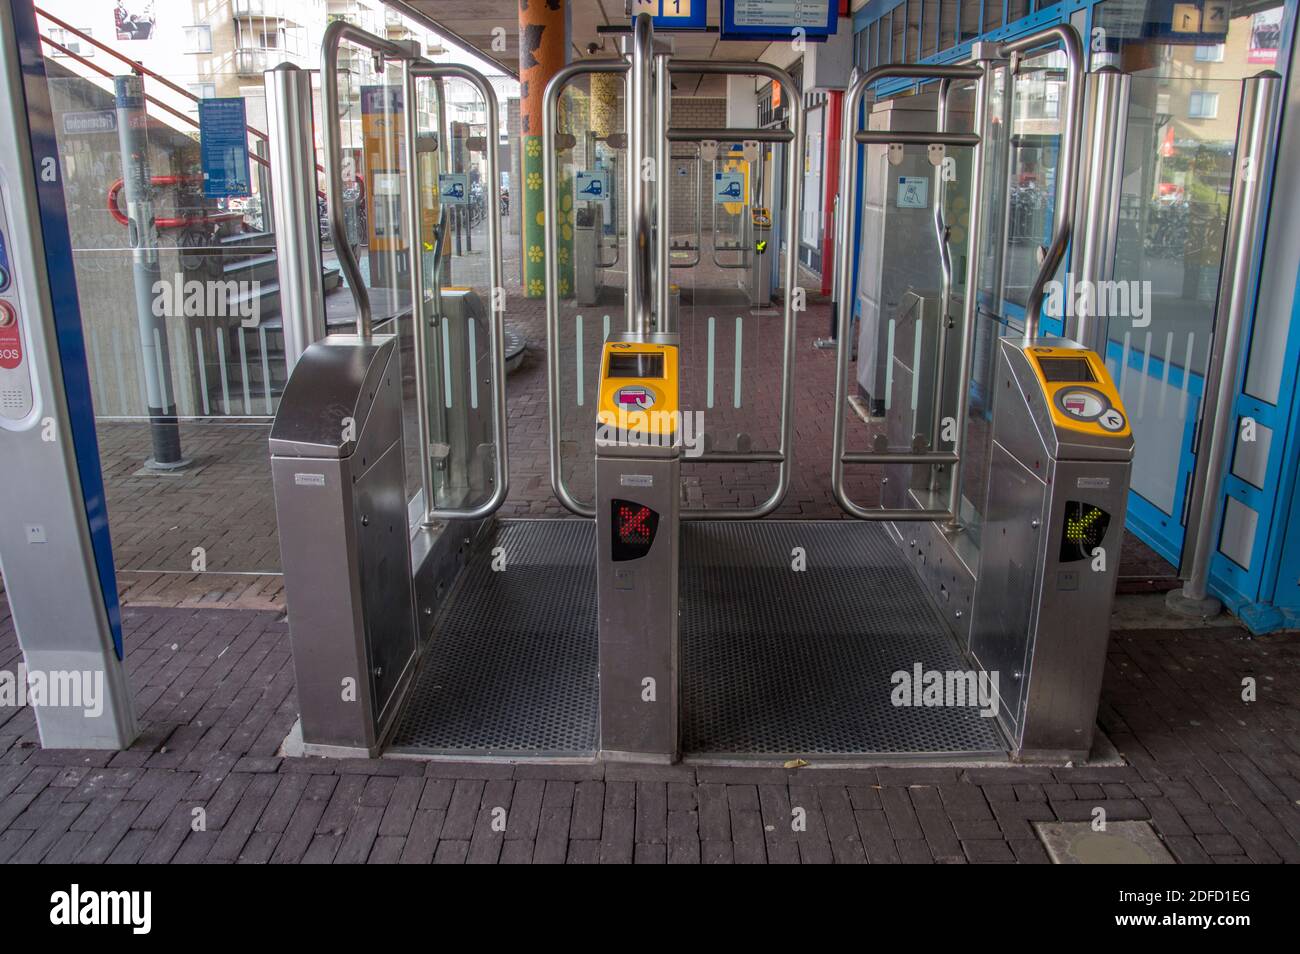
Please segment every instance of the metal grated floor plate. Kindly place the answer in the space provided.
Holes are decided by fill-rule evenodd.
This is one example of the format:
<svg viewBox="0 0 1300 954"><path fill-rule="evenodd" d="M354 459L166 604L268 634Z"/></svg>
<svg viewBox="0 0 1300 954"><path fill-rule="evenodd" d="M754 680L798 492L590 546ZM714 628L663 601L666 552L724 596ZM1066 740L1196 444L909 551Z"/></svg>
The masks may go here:
<svg viewBox="0 0 1300 954"><path fill-rule="evenodd" d="M993 719L981 717L974 708L896 707L890 703L892 673L921 663L926 670L961 670L967 667L900 550L879 523L763 520L684 523L681 593L683 750L691 754L790 757L802 755L938 755L1006 752ZM806 570L791 571L796 546L806 555Z"/></svg>
<svg viewBox="0 0 1300 954"><path fill-rule="evenodd" d="M1006 752L995 726L974 709L896 707L890 704L891 674L919 663L926 669L963 670L963 660L897 546L880 525L860 522L763 520L683 523L681 597L683 750L686 754L769 758L805 755L974 755ZM594 525L589 520L501 520L489 549L473 562L450 594L392 744L396 751L466 755L585 756L598 746L598 679ZM494 573L489 550L504 547L508 569ZM800 546L806 555L807 570L792 572L792 551Z"/></svg>
<svg viewBox="0 0 1300 954"><path fill-rule="evenodd" d="M394 750L480 756L591 756L598 742L598 679L594 525L588 520L500 521L490 544L465 571L447 600L391 746ZM505 571L492 570L491 549L503 547Z"/></svg>

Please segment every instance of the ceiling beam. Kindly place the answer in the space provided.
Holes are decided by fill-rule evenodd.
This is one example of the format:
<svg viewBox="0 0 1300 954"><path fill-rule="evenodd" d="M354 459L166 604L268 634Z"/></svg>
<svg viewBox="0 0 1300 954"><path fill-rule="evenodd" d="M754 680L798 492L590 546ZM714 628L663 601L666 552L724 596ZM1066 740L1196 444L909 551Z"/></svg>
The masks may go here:
<svg viewBox="0 0 1300 954"><path fill-rule="evenodd" d="M428 29L445 37L472 51L481 58L495 65L508 76L518 81L519 77L517 70L511 67L488 51L482 50L460 35L441 24L433 18L421 12L402 0L382 0L385 4L424 26Z"/></svg>

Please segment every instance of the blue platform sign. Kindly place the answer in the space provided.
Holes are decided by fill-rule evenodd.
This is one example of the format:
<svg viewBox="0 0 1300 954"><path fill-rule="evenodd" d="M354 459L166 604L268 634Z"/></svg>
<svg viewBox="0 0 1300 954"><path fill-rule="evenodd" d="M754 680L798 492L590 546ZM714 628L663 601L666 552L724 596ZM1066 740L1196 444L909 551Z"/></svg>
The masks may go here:
<svg viewBox="0 0 1300 954"><path fill-rule="evenodd" d="M647 13L652 16L654 29L660 31L706 30L708 26L708 0L634 0L631 4L631 13L633 18L642 13Z"/></svg>
<svg viewBox="0 0 1300 954"><path fill-rule="evenodd" d="M199 100L200 152L204 183L204 197L211 198L244 197L251 195L251 179L247 141L245 104L242 97L226 98L206 98Z"/></svg>
<svg viewBox="0 0 1300 954"><path fill-rule="evenodd" d="M575 197L576 201L603 201L608 199L609 193L609 175L605 170L596 169L592 170L577 170L574 181Z"/></svg>
<svg viewBox="0 0 1300 954"><path fill-rule="evenodd" d="M744 194L744 174L740 172L716 172L714 176L714 202L718 204L726 203L745 202L746 198Z"/></svg>
<svg viewBox="0 0 1300 954"><path fill-rule="evenodd" d="M464 173L440 173L438 178L439 184L439 198L441 203L449 205L464 205L468 203L469 192L468 175Z"/></svg>
<svg viewBox="0 0 1300 954"><path fill-rule="evenodd" d="M805 40L820 41L836 33L838 8L837 0L722 0L721 39L782 41L792 39L800 29Z"/></svg>

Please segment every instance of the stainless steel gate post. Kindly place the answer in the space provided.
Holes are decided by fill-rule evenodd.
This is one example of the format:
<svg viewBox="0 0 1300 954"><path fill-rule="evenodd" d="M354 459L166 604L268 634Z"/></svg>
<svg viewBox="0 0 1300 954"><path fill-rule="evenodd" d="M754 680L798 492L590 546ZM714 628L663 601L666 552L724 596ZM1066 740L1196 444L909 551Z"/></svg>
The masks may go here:
<svg viewBox="0 0 1300 954"><path fill-rule="evenodd" d="M269 140L275 149L270 168L271 207L279 210L285 227L276 231L276 256L287 374L291 372L303 350L326 335L326 324L319 229L293 227L295 223L313 222L318 218L314 142L311 103L311 74L290 63L284 63L264 73Z"/></svg>
<svg viewBox="0 0 1300 954"><path fill-rule="evenodd" d="M1127 112L1131 82L1129 76L1108 65L1087 75L1086 86L1083 144L1088 160L1083 167L1073 241L1073 279L1095 289L1101 281L1109 280L1113 272L1119 199L1123 174ZM1105 354L1106 327L1096 314L1096 296L1084 296L1076 313L1066 317L1065 337L1070 338L1101 354ZM1073 298L1073 289L1065 288L1066 295Z"/></svg>
<svg viewBox="0 0 1300 954"><path fill-rule="evenodd" d="M407 241L410 254L410 269L411 318L415 357L414 382L419 458L419 476L424 506L423 525L430 524L429 514L435 504L430 447L429 424L428 322L425 303L425 278L422 253L423 221L421 202L417 96L416 80L411 61L402 62L403 110L405 132L403 141L408 181L405 191L405 208Z"/></svg>
<svg viewBox="0 0 1300 954"><path fill-rule="evenodd" d="M1238 134L1238 149L1226 235L1227 239L1217 298L1218 321L1214 332L1197 430L1196 465L1180 570L1185 586L1166 595L1169 609L1194 618L1218 615L1222 603L1208 593L1210 566L1221 528L1221 488L1238 430L1235 406L1256 268L1261 212L1268 167L1274 157L1277 103L1282 82L1277 73L1266 71L1243 81Z"/></svg>
<svg viewBox="0 0 1300 954"><path fill-rule="evenodd" d="M962 330L958 361L959 368L954 416L955 422L952 451L955 457L950 472L947 531L960 530L962 524L963 454L965 449L970 389L979 312L978 288L981 262L979 251L983 242L983 190L985 174L985 143L987 139L988 108L992 78L992 65L986 61L981 64L983 75L977 81L973 128L979 131L980 141L972 149L972 177L966 262L965 291L963 298ZM935 431L932 438L937 446L940 432Z"/></svg>
<svg viewBox="0 0 1300 954"><path fill-rule="evenodd" d="M654 162L651 146L653 123L653 89L651 84L653 63L651 17L644 13L635 17L629 68L626 77L625 124L628 138L627 177L627 239L629 246L629 260L627 278L627 331L645 336L653 330L654 290L651 284L653 272L651 210L654 184L647 174L647 167Z"/></svg>
<svg viewBox="0 0 1300 954"><path fill-rule="evenodd" d="M671 114L671 85L668 66L669 56L659 53L653 57L655 76L655 139L654 150L657 239L655 254L655 331L662 333L677 333L678 328L675 322L676 314L669 307L671 215L670 207L668 170L671 147L667 137Z"/></svg>

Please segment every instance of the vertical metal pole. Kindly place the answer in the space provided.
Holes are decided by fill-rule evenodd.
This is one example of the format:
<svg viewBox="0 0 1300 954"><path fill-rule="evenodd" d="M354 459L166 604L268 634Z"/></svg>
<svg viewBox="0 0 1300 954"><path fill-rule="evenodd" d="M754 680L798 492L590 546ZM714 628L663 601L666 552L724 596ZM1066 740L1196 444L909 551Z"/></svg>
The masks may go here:
<svg viewBox="0 0 1300 954"><path fill-rule="evenodd" d="M275 230L275 206L271 191L270 172L270 158L267 140L256 136L254 143L254 153L265 161L267 165L257 164L258 193L261 200L261 219L260 230L272 234Z"/></svg>
<svg viewBox="0 0 1300 954"><path fill-rule="evenodd" d="M1003 150L997 158L1005 168L1000 169L1002 189L1001 232L997 244L996 280L992 300L994 309L1001 317L1006 294L1007 276L1010 264L1009 250L1012 227L1012 183L1014 179L1014 141L1015 119L1014 108L1015 86L1015 57L1011 61L1001 64L1003 73L1002 86L1002 122Z"/></svg>
<svg viewBox="0 0 1300 954"><path fill-rule="evenodd" d="M777 487L770 499L779 503L789 488L794 427L793 414L794 393L793 377L797 331L797 313L795 309L795 299L798 280L798 242L802 208L803 180L800 174L806 149L806 115L802 90L796 87L787 74L782 81L773 77L774 82L781 82L784 93L788 95L787 111L793 138L786 144L785 253L782 281L783 289L782 425L779 449L781 457Z"/></svg>
<svg viewBox="0 0 1300 954"><path fill-rule="evenodd" d="M327 334L319 234L313 128L311 108L311 74L288 62L264 73L269 139L274 148L270 173L271 206L282 211L283 228L276 232L276 253L287 370L291 372L303 350Z"/></svg>
<svg viewBox="0 0 1300 954"><path fill-rule="evenodd" d="M626 125L628 138L627 187L627 226L629 253L627 281L627 330L632 334L646 335L652 331L653 293L651 282L653 262L650 211L652 200L652 184L645 176L646 159L653 160L650 147L652 124L652 90L651 83L653 30L650 14L641 13L635 18L631 52L631 65L626 82Z"/></svg>
<svg viewBox="0 0 1300 954"><path fill-rule="evenodd" d="M1097 288L1099 282L1109 279L1112 272L1117 208L1123 171L1126 128L1125 119L1130 88L1130 77L1107 65L1087 76L1087 105L1085 119L1086 166L1082 171L1086 178L1080 191L1073 243L1078 264L1074 269L1074 280ZM1096 296L1085 296L1084 305L1071 320L1067 317L1065 335L1103 355L1106 330L1103 321L1094 321Z"/></svg>
<svg viewBox="0 0 1300 954"><path fill-rule="evenodd" d="M172 390L170 357L165 316L156 316L154 310L155 283L161 282L158 242L152 194L152 178L142 77L131 74L114 77L116 114L128 219L128 244L131 249L142 377L144 381L153 454L146 466L158 469L176 469L184 466L174 394Z"/></svg>
<svg viewBox="0 0 1300 954"><path fill-rule="evenodd" d="M983 190L985 174L984 159L988 133L988 103L992 81L992 62L982 61L984 75L977 80L973 127L980 135L980 142L972 148L972 173L962 326L957 383L953 450L955 461L952 466L949 493L949 518L945 529L958 531L961 526L961 513L963 462L975 341L979 317L978 290L980 263L979 251L983 241Z"/></svg>
<svg viewBox="0 0 1300 954"><path fill-rule="evenodd" d="M428 525L433 507L433 482L429 438L427 317L425 303L425 280L422 249L423 238L418 140L418 115L415 78L410 60L403 60L401 71L403 88L404 148L407 180L404 192L407 240L409 255L409 271L414 357L414 376L419 472L423 511L422 524Z"/></svg>
<svg viewBox="0 0 1300 954"><path fill-rule="evenodd" d="M679 331L669 305L670 263L669 251L671 223L669 189L669 168L671 148L666 137L671 115L671 85L667 54L658 54L653 57L655 76L655 137L654 150L657 239L655 250L655 330L662 333Z"/></svg>
<svg viewBox="0 0 1300 954"><path fill-rule="evenodd" d="M1282 78L1267 70L1243 81L1234 176L1216 310L1218 317L1205 378L1205 388L1197 430L1196 466L1181 571L1184 587L1168 594L1167 606L1187 616L1214 616L1222 606L1208 594L1208 578L1221 523L1221 487L1237 434L1236 402L1249 306L1252 298L1266 172L1275 150L1275 113Z"/></svg>
<svg viewBox="0 0 1300 954"><path fill-rule="evenodd" d="M949 313L950 309L952 278L952 265L947 226L944 215L946 188L943 164L935 169L934 210L933 219L941 270L939 320L936 329L936 352L934 399L930 433L930 447L936 451L938 438L942 428L944 378L949 334L952 324ZM944 79L939 82L936 127L939 133L947 133L948 102L952 89L952 80ZM937 478L938 470L931 469L931 485ZM920 374L920 368L913 368L913 374Z"/></svg>
<svg viewBox="0 0 1300 954"><path fill-rule="evenodd" d="M446 106L445 81L440 77L433 77L438 115L436 130L438 149L437 171L452 172L450 119ZM446 239L446 230L450 227L453 216L448 214L452 209L439 206L440 224L444 237L439 250L440 260L435 263L439 276L440 285L451 285L451 261L450 246ZM433 305L435 315L441 316L441 300L436 296Z"/></svg>

